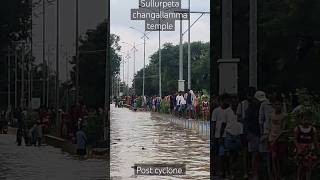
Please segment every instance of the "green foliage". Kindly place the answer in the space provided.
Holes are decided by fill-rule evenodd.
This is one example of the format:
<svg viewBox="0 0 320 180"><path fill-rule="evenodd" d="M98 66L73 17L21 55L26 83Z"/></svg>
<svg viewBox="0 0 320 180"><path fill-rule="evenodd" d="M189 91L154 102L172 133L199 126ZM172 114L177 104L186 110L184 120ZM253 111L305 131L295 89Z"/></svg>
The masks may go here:
<svg viewBox="0 0 320 180"><path fill-rule="evenodd" d="M22 1L20 0L1 0L0 13L0 52L6 50L8 45L12 45L10 41L15 40L20 40L25 39L30 36L31 22L31 1L29 0Z"/></svg>
<svg viewBox="0 0 320 180"><path fill-rule="evenodd" d="M320 76L319 71L320 62L319 60L320 56L319 52L320 48L313 43L315 41L319 41L320 21L316 18L320 16L320 1L314 0L307 1L295 0L267 0L265 1L259 1L259 28L260 40L259 56L262 61L260 62L264 72L263 81L264 85L271 84L275 84L284 89L292 89L306 87L313 90L320 91L319 83L315 83L313 77ZM296 51L299 46L300 50Z"/></svg>
<svg viewBox="0 0 320 180"><path fill-rule="evenodd" d="M2 0L0 7L0 78L1 76L0 92L5 92L7 89L7 85L6 81L7 75L7 58L8 46L12 46L12 41L27 40L31 35L31 15L31 1L29 0L21 1L23 0ZM7 94L3 93L0 96L0 107L4 107L7 106L6 102ZM26 51L26 57L31 56L30 51Z"/></svg>
<svg viewBox="0 0 320 180"><path fill-rule="evenodd" d="M104 50L108 48L106 42L108 37L107 33L107 29L106 22L102 22L104 23L99 24L95 30L88 30L85 37L81 41L80 52L79 79L80 89L80 93L83 98L83 101L90 106L96 107L99 106L103 106L104 102L105 84L105 79L106 71L105 73L106 63L106 53ZM110 51L111 69L111 73L113 76L119 72L121 57L117 53L120 49L118 42L121 40L118 36L111 34L110 39L110 45L111 43ZM75 81L75 66L70 74L74 83ZM75 59L73 59L72 64L75 64Z"/></svg>
<svg viewBox="0 0 320 180"><path fill-rule="evenodd" d="M320 1L316 0L264 0L258 1L258 88L265 89L272 85L284 91L293 90L297 88L305 87L320 92L320 84L315 81L314 77L319 77L320 73L319 69L320 65L320 48L319 44L320 36L320 23L319 19L320 15ZM233 10L233 31L236 32L233 37L233 57L240 58L239 69L239 91L247 88L249 81L249 26L249 14L250 10L249 1L234 1ZM210 40L214 43L213 50L213 60L211 64L211 68L215 74L211 81L218 84L218 67L216 61L221 58L221 29L221 1L216 1L212 3L213 6L211 19L213 23L212 39ZM218 86L213 85L212 90L216 95L218 92Z"/></svg>
<svg viewBox="0 0 320 180"><path fill-rule="evenodd" d="M300 111L296 113L293 113L289 114L286 120L286 122L288 123L288 127L291 131L295 126L299 125L298 124L301 116L301 112L302 113L307 111L312 113L313 115L313 123L316 127L320 127L320 104L318 95L311 94L307 89L303 88L304 89L297 89L298 100L302 107Z"/></svg>
<svg viewBox="0 0 320 180"><path fill-rule="evenodd" d="M169 114L170 112L170 103L167 101L163 100L162 102L161 100L160 107L160 113L162 113Z"/></svg>
<svg viewBox="0 0 320 180"><path fill-rule="evenodd" d="M209 74L210 72L209 66L210 62L209 43L197 42L193 42L191 45L191 66L192 86L194 90L200 90L204 89L209 90L210 80ZM167 95L177 91L178 87L177 84L179 77L179 46L168 43L165 43L161 51L162 55L162 86L163 94ZM146 95L150 96L158 94L158 65L159 67L158 51L150 56L150 64L146 66L145 74L146 78L145 87L146 87L145 92ZM136 84L136 91L139 96L142 92L142 86L143 68L137 72L136 78L135 76L134 81ZM184 44L184 72L187 72L187 44ZM187 73L184 73L184 79L187 79Z"/></svg>

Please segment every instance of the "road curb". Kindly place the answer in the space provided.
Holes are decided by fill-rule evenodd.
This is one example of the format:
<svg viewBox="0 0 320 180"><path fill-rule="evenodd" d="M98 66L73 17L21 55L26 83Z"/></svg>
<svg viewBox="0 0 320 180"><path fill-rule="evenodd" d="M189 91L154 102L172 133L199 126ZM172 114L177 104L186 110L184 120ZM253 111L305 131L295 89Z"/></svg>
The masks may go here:
<svg viewBox="0 0 320 180"><path fill-rule="evenodd" d="M44 140L46 143L47 144L54 147L59 148L63 151L73 155L77 154L77 151L76 144L75 144L68 140L51 135L44 135ZM87 158L93 158L102 159L107 157L106 154L109 151L105 148L93 148L89 146L87 148Z"/></svg>
<svg viewBox="0 0 320 180"><path fill-rule="evenodd" d="M69 141L55 136L49 135L44 135L44 140L46 143L47 144L54 147L61 148L63 152L64 151L67 152L71 154L76 154L76 145Z"/></svg>
<svg viewBox="0 0 320 180"><path fill-rule="evenodd" d="M202 137L206 139L209 139L210 137L210 122L208 121L204 121L190 120L183 118L179 118L171 115L165 114L158 114L154 113L154 115L164 120L169 121L174 124L178 126L183 128L192 130L199 134Z"/></svg>

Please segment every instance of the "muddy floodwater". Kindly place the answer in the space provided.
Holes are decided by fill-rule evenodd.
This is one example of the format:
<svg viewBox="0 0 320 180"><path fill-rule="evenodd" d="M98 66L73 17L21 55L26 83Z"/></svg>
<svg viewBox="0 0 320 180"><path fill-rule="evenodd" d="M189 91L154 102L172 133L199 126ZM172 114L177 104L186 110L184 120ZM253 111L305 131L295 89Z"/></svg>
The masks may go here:
<svg viewBox="0 0 320 180"><path fill-rule="evenodd" d="M171 123L158 115L147 112L133 112L125 108L116 108L111 104L111 179L117 180L140 179L152 180L167 179L198 179L196 180L210 179L210 175L209 140L200 137L199 135L192 131L181 128ZM144 164L186 164L186 176L181 176L170 177L162 176L135 176L132 166L137 163Z"/></svg>

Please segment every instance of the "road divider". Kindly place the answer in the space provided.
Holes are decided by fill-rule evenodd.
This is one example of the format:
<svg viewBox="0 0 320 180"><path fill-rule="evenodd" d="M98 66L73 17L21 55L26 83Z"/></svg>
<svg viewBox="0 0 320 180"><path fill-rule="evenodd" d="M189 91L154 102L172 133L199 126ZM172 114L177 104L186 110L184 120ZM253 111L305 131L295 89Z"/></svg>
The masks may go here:
<svg viewBox="0 0 320 180"><path fill-rule="evenodd" d="M191 119L180 118L170 115L159 114L159 117L165 120L169 120L171 123L176 125L182 128L189 129L196 132L197 133L202 137L208 139L209 139L210 135L210 122L208 121L203 121Z"/></svg>

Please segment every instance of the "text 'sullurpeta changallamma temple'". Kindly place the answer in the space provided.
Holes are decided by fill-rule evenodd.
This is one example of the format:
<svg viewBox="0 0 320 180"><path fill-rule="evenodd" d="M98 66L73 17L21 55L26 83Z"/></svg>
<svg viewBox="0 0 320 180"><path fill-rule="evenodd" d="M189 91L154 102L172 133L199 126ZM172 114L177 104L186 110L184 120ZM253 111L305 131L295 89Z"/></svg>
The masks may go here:
<svg viewBox="0 0 320 180"><path fill-rule="evenodd" d="M145 22L145 30L148 31L175 31L175 21L178 20L188 20L189 18L189 9L182 9L181 4L181 0L139 0L139 8L137 9L131 9L131 20L144 20Z"/></svg>

